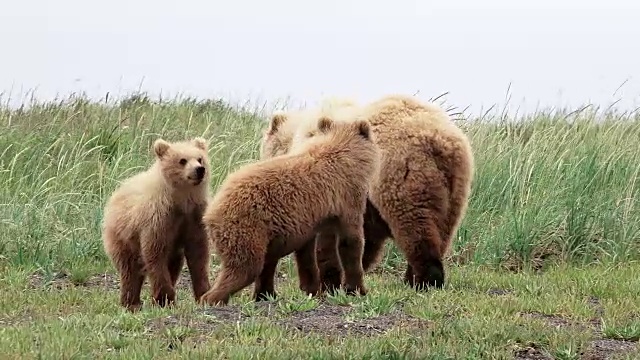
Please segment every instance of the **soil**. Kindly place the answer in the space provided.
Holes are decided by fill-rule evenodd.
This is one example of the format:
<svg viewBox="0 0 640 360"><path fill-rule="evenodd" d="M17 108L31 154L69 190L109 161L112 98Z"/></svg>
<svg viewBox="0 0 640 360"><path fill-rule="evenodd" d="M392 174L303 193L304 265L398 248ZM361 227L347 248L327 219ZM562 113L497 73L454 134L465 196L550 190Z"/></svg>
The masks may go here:
<svg viewBox="0 0 640 360"><path fill-rule="evenodd" d="M542 360L553 359L553 357L551 356L541 348L533 343L531 343L526 346L520 349L515 351L514 359L521 360Z"/></svg>
<svg viewBox="0 0 640 360"><path fill-rule="evenodd" d="M497 288L492 288L486 291L488 295L497 296L502 296L512 294L512 291L510 290L501 289Z"/></svg>
<svg viewBox="0 0 640 360"><path fill-rule="evenodd" d="M535 312L521 313L521 316L543 319L551 326L556 327L579 327L583 329L590 329L595 337L580 354L580 359L585 360L606 360L635 350L640 346L638 342L615 339L604 339L601 330L602 324L600 317L604 314L604 310L598 298L592 296L587 299L588 304L593 307L596 316L586 323L582 323L569 320L559 316ZM543 354L537 349L533 348L531 349L517 350L515 359L542 359L553 358Z"/></svg>
<svg viewBox="0 0 640 360"><path fill-rule="evenodd" d="M108 273L93 275L82 281L74 281L67 272L62 271L54 273L51 280L47 281L45 276L39 273L32 274L29 278L29 287L33 289L49 286L55 289L63 289L71 287L89 287L93 288L98 287L107 290L119 290L119 278L117 274ZM191 280L187 269L183 269L177 284L177 288L191 291ZM148 281L145 281L145 285L148 285Z"/></svg>
<svg viewBox="0 0 640 360"><path fill-rule="evenodd" d="M599 339L591 342L587 350L582 353L580 359L585 360L596 360L611 359L613 355L622 355L625 353L634 351L638 346L638 342L627 341L611 339Z"/></svg>
<svg viewBox="0 0 640 360"><path fill-rule="evenodd" d="M391 313L369 318L347 321L344 317L348 311L347 307L325 304L321 304L315 309L293 313L287 318L278 321L279 324L290 330L316 334L331 337L344 337L349 335L370 336L382 334L388 330L395 327L401 327L404 329L423 329L429 326L430 322L407 315L398 310Z"/></svg>

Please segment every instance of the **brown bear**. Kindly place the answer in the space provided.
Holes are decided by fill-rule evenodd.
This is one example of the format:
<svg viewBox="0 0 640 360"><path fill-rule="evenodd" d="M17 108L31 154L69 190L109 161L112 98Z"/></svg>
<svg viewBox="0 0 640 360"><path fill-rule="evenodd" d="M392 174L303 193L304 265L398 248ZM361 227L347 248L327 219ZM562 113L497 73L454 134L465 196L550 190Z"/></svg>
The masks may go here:
<svg viewBox="0 0 640 360"><path fill-rule="evenodd" d="M103 232L104 248L120 275L120 304L133 312L141 307L140 293L145 277L149 275L154 302L162 307L175 301L175 286L182 268L185 256L191 278L194 295L196 300L210 288L208 276L210 250L201 220L208 201L209 187L207 144L203 138L196 138L189 141L170 143L162 139L157 139L154 144L155 162L150 168L128 179L111 195L104 209Z"/></svg>
<svg viewBox="0 0 640 360"><path fill-rule="evenodd" d="M286 155L246 165L229 175L211 200L203 216L207 234L221 260L221 268L211 289L201 298L201 302L211 305L227 304L232 295L254 282L254 300L259 301L271 296L275 298L274 278L278 260L294 251L297 261L299 278L304 279L300 289L315 296L320 290L319 274L316 262L315 232L323 228L329 228L342 236L337 254L344 265L345 288L348 293L365 295L367 291L363 283L362 255L364 243L363 218L368 190L379 163L379 152L371 137L370 126L366 121L338 123L324 117L316 121L317 137L294 148ZM278 127L277 119L271 126Z"/></svg>
<svg viewBox="0 0 640 360"><path fill-rule="evenodd" d="M367 201L364 229L365 241L363 267L367 272L380 261L385 240L391 236L407 259L405 281L417 289L443 286L445 276L442 261L449 249L454 235L466 211L474 172L474 161L470 143L466 135L454 124L443 110L434 104L422 103L412 97L400 95L390 95L364 106L359 106L350 101L326 102L321 108L273 115L271 122L281 124L275 129L272 125L266 130L261 147L261 158L265 159L287 153L293 144L313 138L314 134L310 120L318 116L332 116L337 120L346 122L366 120L370 123L374 138L381 151L382 161ZM318 248L317 258L323 289L331 291L340 285L341 266L332 246L327 246L336 235L329 231L320 231L318 235L318 243L326 246Z"/></svg>

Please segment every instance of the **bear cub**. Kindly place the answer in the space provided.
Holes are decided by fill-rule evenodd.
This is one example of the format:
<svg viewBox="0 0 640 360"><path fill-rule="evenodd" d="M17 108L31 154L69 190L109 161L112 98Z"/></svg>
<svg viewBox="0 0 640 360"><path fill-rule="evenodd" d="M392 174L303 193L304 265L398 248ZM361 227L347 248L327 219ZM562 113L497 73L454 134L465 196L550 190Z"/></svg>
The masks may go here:
<svg viewBox="0 0 640 360"><path fill-rule="evenodd" d="M155 162L150 168L124 181L108 200L104 210L103 232L104 249L120 275L120 304L132 311L138 310L142 304L140 294L146 275L150 280L152 296L156 304L164 306L175 302L175 285L179 277L185 258L191 276L193 293L197 301L210 287L208 276L209 258L209 246L201 220L208 201L209 187L207 145L204 139L199 138L171 143L159 138L154 143Z"/></svg>
<svg viewBox="0 0 640 360"><path fill-rule="evenodd" d="M288 154L246 165L229 175L211 200L203 217L206 232L221 260L221 268L211 289L201 297L201 302L211 305L227 304L231 296L254 282L254 297L257 302L269 296L275 297L274 278L278 260L294 251L297 262L301 290L316 296L320 289L319 271L316 259L315 233L321 228L330 228L341 234L341 242L334 242L344 267L344 282L347 293L365 295L367 291L363 283L362 255L364 246L363 219L369 186L380 162L377 146L373 143L370 125L365 121L342 123L323 117L316 121L318 135L294 148ZM270 123L270 131L274 133L281 124L277 117Z"/></svg>

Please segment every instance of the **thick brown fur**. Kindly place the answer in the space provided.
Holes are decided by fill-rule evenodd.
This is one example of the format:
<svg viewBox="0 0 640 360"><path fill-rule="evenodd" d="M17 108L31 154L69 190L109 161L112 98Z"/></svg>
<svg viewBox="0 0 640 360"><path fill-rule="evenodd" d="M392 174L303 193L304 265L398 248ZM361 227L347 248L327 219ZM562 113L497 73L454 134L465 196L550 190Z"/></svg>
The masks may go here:
<svg viewBox="0 0 640 360"><path fill-rule="evenodd" d="M201 220L202 214L206 207L209 194L209 183L207 145L204 139L197 138L192 140L170 143L162 139L156 140L154 144L155 163L148 169L128 179L112 194L105 207L103 225L104 248L120 275L120 304L132 311L139 309L142 304L140 294L146 275L150 278L152 296L158 305L164 306L175 301L175 285L179 277L185 258L191 277L194 295L197 301L209 288L209 247Z"/></svg>
<svg viewBox="0 0 640 360"><path fill-rule="evenodd" d="M449 118L445 112L434 104L425 104L412 97L400 95L390 95L364 106L359 106L352 102L329 102L318 109L278 114L279 132L270 126L263 139L261 157L266 158L286 153L292 145L312 139L315 135L308 119L321 115L333 116L338 120L346 122L367 120L371 125L374 138L382 153L381 166L368 198L364 225L365 243L363 266L366 272L379 263L386 238L392 237L407 259L406 282L419 289L430 287L441 287L444 283L444 269L442 263L467 208L474 170L474 159L468 138ZM331 247L318 248L317 256L323 287L330 291L340 285L340 264ZM322 231L318 235L319 243L327 243L336 237L334 233Z"/></svg>
<svg viewBox="0 0 640 360"><path fill-rule="evenodd" d="M333 248L344 264L344 281L348 293L367 294L363 281L362 254L364 245L363 218L368 190L379 165L379 152L371 137L370 126L367 122L337 123L327 118L321 118L314 124L319 133L314 139L291 149L289 154L246 165L229 175L211 201L203 217L206 231L221 261L221 269L210 291L203 296L201 301L210 305L227 304L232 295L254 282L254 297L256 301L275 296L274 278L278 260L291 253L295 253L302 290L313 295L320 291L319 274L316 262L315 234L319 229L328 228L341 235L341 242Z"/></svg>

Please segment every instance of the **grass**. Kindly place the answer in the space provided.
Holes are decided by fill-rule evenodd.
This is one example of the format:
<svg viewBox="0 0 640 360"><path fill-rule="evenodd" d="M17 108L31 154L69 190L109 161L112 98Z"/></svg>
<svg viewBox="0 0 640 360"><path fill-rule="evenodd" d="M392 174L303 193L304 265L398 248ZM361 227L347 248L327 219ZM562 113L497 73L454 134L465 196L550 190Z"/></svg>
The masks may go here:
<svg viewBox="0 0 640 360"><path fill-rule="evenodd" d="M36 103L21 109L0 109L0 358L11 358L329 358L430 358L434 359L485 358L544 358L575 359L616 354L622 358L640 358L637 342L640 335L640 262L640 208L638 200L640 116L609 111L543 111L514 119L499 115L458 121L472 140L477 167L469 209L447 262L448 280L445 289L418 294L400 282L405 260L390 241L382 264L365 279L371 291L366 297L335 296L324 299L307 299L297 288L297 278L290 257L280 263L277 300L257 305L250 301L250 289L235 297L228 309L199 308L192 300L187 276L181 282L177 306L171 310L146 307L141 313L129 314L118 307L118 281L102 249L100 226L104 201L121 180L146 167L151 161L150 145L159 136L172 140L201 135L209 139L213 171L212 192L237 165L256 159L264 121L251 109L233 107L221 101L182 99L159 103L139 94L114 104L91 102L79 96L55 103ZM212 273L217 271L214 255Z"/></svg>

